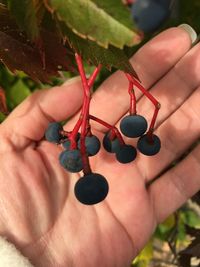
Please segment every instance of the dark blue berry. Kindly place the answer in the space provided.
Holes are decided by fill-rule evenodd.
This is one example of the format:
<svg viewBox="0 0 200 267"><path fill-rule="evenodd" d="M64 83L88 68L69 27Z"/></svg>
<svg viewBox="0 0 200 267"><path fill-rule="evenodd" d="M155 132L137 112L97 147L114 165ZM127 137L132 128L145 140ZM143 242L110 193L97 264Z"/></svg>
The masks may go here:
<svg viewBox="0 0 200 267"><path fill-rule="evenodd" d="M173 0L149 0L152 1L161 6L165 8L169 8L172 1Z"/></svg>
<svg viewBox="0 0 200 267"><path fill-rule="evenodd" d="M63 128L61 124L57 122L51 122L53 123L49 123L48 127L45 132L45 136L46 140L50 141L48 142L59 143L62 137L60 133L61 130L63 130Z"/></svg>
<svg viewBox="0 0 200 267"><path fill-rule="evenodd" d="M137 146L138 150L143 154L148 156L152 156L156 154L160 151L161 145L161 144L160 140L158 136L153 134L151 138L146 135L148 134L141 136L138 141Z"/></svg>
<svg viewBox="0 0 200 267"><path fill-rule="evenodd" d="M158 29L163 22L167 19L170 13L169 4L170 6L170 1L164 0L166 1L156 0L136 0L132 6L132 11L131 9L132 17L137 27L141 30L146 33L152 32Z"/></svg>
<svg viewBox="0 0 200 267"><path fill-rule="evenodd" d="M107 152L114 153L116 153L120 148L120 142L118 138L117 137L113 140L111 142L110 138L110 134L112 133L108 132L107 135L106 133L103 139L103 146Z"/></svg>
<svg viewBox="0 0 200 267"><path fill-rule="evenodd" d="M94 135L90 136L86 136L85 140L86 152L89 155L87 156L92 156L96 155L99 152L101 144L100 143L99 139ZM78 146L79 150L81 147L81 143L79 138Z"/></svg>
<svg viewBox="0 0 200 267"><path fill-rule="evenodd" d="M109 188L107 180L101 175L96 173L92 173L87 175L86 175L81 178L76 182L74 190L75 195L78 200L82 203L87 205L91 205L96 204L104 200L108 193Z"/></svg>
<svg viewBox="0 0 200 267"><path fill-rule="evenodd" d="M70 172L74 173L79 172L83 169L83 164L81 154L79 150L66 150L62 152L59 157L59 161L62 167L63 167Z"/></svg>
<svg viewBox="0 0 200 267"><path fill-rule="evenodd" d="M120 129L122 133L126 136L131 138L138 137L142 135L146 132L147 128L147 122L145 118L143 116L139 115L128 115L121 120L120 125Z"/></svg>
<svg viewBox="0 0 200 267"><path fill-rule="evenodd" d="M125 145L127 144L121 146L121 148L117 151L116 156L117 160L121 163L128 163L132 162L135 159L137 155L137 151L136 151L135 147L134 147L130 145Z"/></svg>
<svg viewBox="0 0 200 267"><path fill-rule="evenodd" d="M62 145L65 149L66 150L70 150L71 141L68 139L66 140L64 140L66 141L62 143Z"/></svg>

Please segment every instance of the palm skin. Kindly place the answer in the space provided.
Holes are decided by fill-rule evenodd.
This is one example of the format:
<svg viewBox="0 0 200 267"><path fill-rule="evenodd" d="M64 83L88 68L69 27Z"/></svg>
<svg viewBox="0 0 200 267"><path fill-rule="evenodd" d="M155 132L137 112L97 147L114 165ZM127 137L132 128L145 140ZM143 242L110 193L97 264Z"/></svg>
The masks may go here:
<svg viewBox="0 0 200 267"><path fill-rule="evenodd" d="M0 181L0 234L7 237L36 267L91 267L95 266L110 267L127 267L149 239L158 223L162 221L200 189L199 171L200 147L198 146L181 162L174 169L164 172L150 187L146 187L147 182L157 177L171 162L179 157L200 135L199 119L200 81L197 74L197 63L200 56L200 49L199 45L191 49L191 42L189 36L182 29L174 28L162 33L147 44L134 56L133 61L134 66L145 86L151 90L153 95L157 97L163 106L157 124L156 132L160 137L163 145L159 154L150 158L139 154L134 163L124 165L117 162L114 157L102 149L100 153L91 159L91 167L93 171L102 174L107 178L110 190L106 200L94 206L87 206L78 202L73 194L74 186L80 175L67 173L59 164L58 156L63 149L42 139L49 121L60 121L74 115L65 127L70 130L74 124L77 114L82 102L82 91L79 79L62 87L35 93L16 108L0 126L0 150L1 156ZM96 92L91 103L91 114L101 118L112 124L118 125L120 118L128 111L128 100L126 91L127 81L118 73L107 80ZM137 94L139 111L149 120L152 114L148 111L153 107L145 97L140 98ZM102 140L104 129L92 122L94 133ZM189 73L190 79L180 79ZM144 62L149 62L149 69L145 68ZM158 66L154 63L163 62ZM168 42L167 48L164 42ZM178 88L175 93L174 87Z"/></svg>

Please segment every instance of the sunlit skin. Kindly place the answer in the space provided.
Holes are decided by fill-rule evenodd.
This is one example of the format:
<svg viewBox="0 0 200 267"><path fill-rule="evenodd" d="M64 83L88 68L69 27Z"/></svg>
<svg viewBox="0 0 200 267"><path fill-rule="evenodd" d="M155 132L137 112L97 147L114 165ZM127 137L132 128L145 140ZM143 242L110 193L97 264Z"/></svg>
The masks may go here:
<svg viewBox="0 0 200 267"><path fill-rule="evenodd" d="M158 99L162 106L157 120L155 132L160 138L162 143L161 151L151 158L140 154L134 162L124 165L116 161L115 156L108 153L102 148L98 154L90 159L92 170L103 175L107 178L110 189L106 200L94 206L86 206L77 201L74 195L74 186L81 174L69 174L59 165L58 158L62 148L43 139L45 130L50 121L61 121L67 118L72 118L65 126L65 130L71 131L78 117L77 113L81 106L83 97L80 79L76 79L67 84L48 90L37 91L16 108L0 126L0 234L7 237L36 267L92 267L96 266L107 267L129 267L132 260L145 245L153 233L157 224L165 219L200 189L200 145L196 146L184 160L163 174L147 188L146 183L154 179L173 161L181 156L200 136L200 45L191 48L191 39L183 29L173 28L160 34L140 49L131 60L144 86ZM110 123L119 126L120 117L128 114L129 105L128 82L123 73L117 72L102 84L92 98L90 113ZM152 116L153 104L145 97L141 97L141 93L137 90L136 95L138 102L138 114L142 114L149 122ZM106 128L91 120L93 132L102 140ZM124 139L128 143L134 145L135 141Z"/></svg>

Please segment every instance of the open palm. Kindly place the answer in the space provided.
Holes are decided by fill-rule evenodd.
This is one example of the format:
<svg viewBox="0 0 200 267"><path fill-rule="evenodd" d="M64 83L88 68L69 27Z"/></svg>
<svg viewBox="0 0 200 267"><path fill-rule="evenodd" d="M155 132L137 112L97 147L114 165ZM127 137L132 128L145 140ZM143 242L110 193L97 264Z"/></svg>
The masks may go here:
<svg viewBox="0 0 200 267"><path fill-rule="evenodd" d="M162 148L159 154L153 157L147 157L139 154L135 162L123 165L117 162L114 156L109 154L102 148L100 153L91 159L92 170L103 175L107 178L110 190L106 199L102 202L93 206L82 205L74 196L74 186L80 175L68 173L59 165L58 158L62 148L42 139L49 121L60 121L72 116L72 118L64 127L71 131L77 117L76 113L81 106L83 98L80 80L75 80L60 87L36 92L15 109L0 126L0 151L1 155L0 182L0 234L5 236L19 248L24 255L28 257L35 266L41 267L91 267L97 266L108 267L128 267L133 259L144 246L152 234L157 224L162 221L179 207L191 196L200 189L200 149L199 145L182 161L172 169L162 173L173 161L181 156L200 136L200 111L199 107L200 97L200 78L198 74L200 70L200 45L191 48L190 38L184 30L175 28L163 32L140 49L131 60L143 83L161 103L162 108L159 114L156 131L162 141ZM90 113L112 124L118 125L119 120L128 110L127 82L124 75L118 72L104 82L94 95L92 100ZM138 113L144 115L149 122L153 111L152 104L138 93ZM94 122L92 126L94 133L102 139L105 129ZM159 176L149 187L145 185ZM128 143L134 144L132 140L126 139Z"/></svg>

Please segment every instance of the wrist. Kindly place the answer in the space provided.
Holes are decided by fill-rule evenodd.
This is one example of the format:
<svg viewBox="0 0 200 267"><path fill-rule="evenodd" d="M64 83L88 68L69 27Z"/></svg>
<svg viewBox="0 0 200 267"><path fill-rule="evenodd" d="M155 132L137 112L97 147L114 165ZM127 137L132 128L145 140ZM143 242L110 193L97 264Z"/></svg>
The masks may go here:
<svg viewBox="0 0 200 267"><path fill-rule="evenodd" d="M27 258L23 255L21 253L17 248L4 237L0 236L0 266L9 267L34 267L30 262L28 258Z"/></svg>
<svg viewBox="0 0 200 267"><path fill-rule="evenodd" d="M69 250L66 245L64 248L62 244L62 239L58 237L53 240L51 240L51 238L42 237L41 239L32 244L27 246L22 249L25 256L26 255L36 267L66 267L76 267L73 263L72 257L70 255Z"/></svg>

